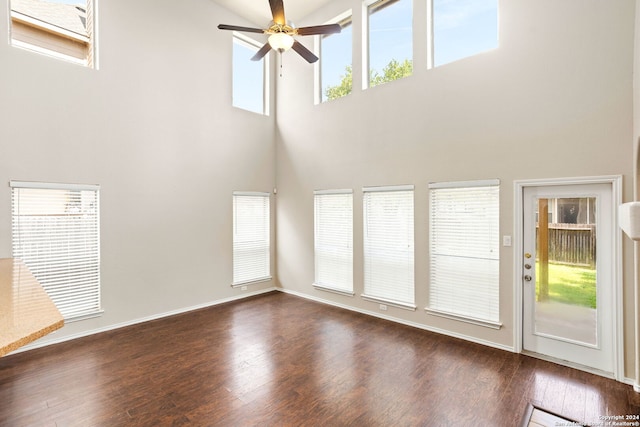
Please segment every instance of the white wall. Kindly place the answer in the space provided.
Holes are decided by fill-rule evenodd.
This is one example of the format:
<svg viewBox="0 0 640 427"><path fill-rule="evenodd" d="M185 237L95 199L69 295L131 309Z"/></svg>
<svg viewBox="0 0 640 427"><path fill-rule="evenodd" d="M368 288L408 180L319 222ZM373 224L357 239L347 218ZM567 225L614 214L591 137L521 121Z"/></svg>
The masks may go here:
<svg viewBox="0 0 640 427"><path fill-rule="evenodd" d="M167 0L108 0L99 2L99 70L92 70L15 48L0 41L0 257L11 257L10 180L101 184L101 221L102 299L105 312L101 318L67 324L62 330L41 341L45 342L190 307L231 298L273 287L275 282L252 286L245 292L231 288L232 274L232 190L272 191L275 183L274 119L231 108L231 76L232 34L215 29L218 23L247 23L208 0L171 1ZM0 7L0 34L8 35L6 7Z"/></svg>
<svg viewBox="0 0 640 427"><path fill-rule="evenodd" d="M513 346L514 248L501 249L501 331L495 331L425 315L428 249L427 184L431 181L501 178L501 234L513 234L513 181L518 179L623 174L625 200L631 200L633 181L633 60L634 0L501 1L500 49L427 71L424 10L421 1L415 1L415 72L412 77L365 91L359 90L360 57L354 58L355 91L348 98L313 106L313 69L292 52L284 56L283 78L278 78L278 130L273 119L231 108L231 33L216 30L217 23L243 24L243 20L207 0L172 1L164 0L107 0L99 4L99 70L89 70L0 44L0 184L0 244L0 257L11 257L9 180L92 183L102 185L102 292L105 311L103 317L69 324L45 342L244 294L231 288L231 191L236 190L270 191L277 183L277 260L279 285L288 290L362 310L377 311L377 305L359 299L362 288L362 229L360 189L367 185L416 184L416 313L390 308L388 316L508 348ZM355 261L356 297L350 298L313 290L313 189L351 188L355 190ZM630 244L625 241L624 274L625 364L627 377L634 377L633 274ZM361 0L336 0L298 25L321 23L351 7L355 11L354 27L359 29ZM7 10L0 7L0 34L7 34ZM355 31L354 52L358 52L363 38ZM276 281L252 287L251 292L272 287Z"/></svg>
<svg viewBox="0 0 640 427"><path fill-rule="evenodd" d="M625 201L632 198L633 174L633 110L632 83L635 1L567 0L560 2L552 0L530 1L500 1L500 48L431 70L426 69L426 19L421 1L415 1L415 27L420 29L414 38L415 66L414 76L362 92L359 79L354 78L354 92L344 99L313 106L313 69L292 53L284 57L284 76L279 85L277 163L278 205L278 281L284 289L361 310L381 313L377 304L362 300L363 282L361 187L373 185L415 184L416 312L389 307L387 316L506 348L514 347L514 266L515 247L501 248L500 318L504 325L499 331L427 315L423 309L427 303L428 265L428 182L499 178L501 182L501 235L514 235L514 180L623 174ZM312 286L314 266L313 249L313 189L354 188L354 247L355 298L315 290ZM624 273L625 365L628 378L634 375L633 294L631 245L625 241ZM321 23L352 7L354 13L354 52L361 52L361 0L338 0L297 24ZM353 76L361 75L361 61L356 54Z"/></svg>
<svg viewBox="0 0 640 427"><path fill-rule="evenodd" d="M640 163L639 158L640 152L639 148L640 140L640 118L637 113L640 111L640 0L636 0L634 52L634 79L633 83L634 103L634 118L633 145L634 153L633 157L634 161L634 201L640 200L640 187L639 183L640 177ZM634 384L636 391L640 391L640 243L635 242L634 247L635 275L634 279L635 291L635 295L630 294L629 300L633 300L635 304L635 326L628 329L633 329L636 338L635 347L635 373Z"/></svg>

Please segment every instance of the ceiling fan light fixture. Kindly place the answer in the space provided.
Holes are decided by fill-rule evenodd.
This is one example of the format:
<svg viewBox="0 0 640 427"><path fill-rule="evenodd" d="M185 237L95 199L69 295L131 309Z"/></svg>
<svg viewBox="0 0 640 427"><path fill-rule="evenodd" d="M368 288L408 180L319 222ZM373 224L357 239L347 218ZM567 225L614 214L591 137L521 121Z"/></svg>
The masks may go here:
<svg viewBox="0 0 640 427"><path fill-rule="evenodd" d="M293 37L287 34L282 32L278 32L273 34L268 37L268 42L272 49L282 52L289 50L293 46L294 42Z"/></svg>

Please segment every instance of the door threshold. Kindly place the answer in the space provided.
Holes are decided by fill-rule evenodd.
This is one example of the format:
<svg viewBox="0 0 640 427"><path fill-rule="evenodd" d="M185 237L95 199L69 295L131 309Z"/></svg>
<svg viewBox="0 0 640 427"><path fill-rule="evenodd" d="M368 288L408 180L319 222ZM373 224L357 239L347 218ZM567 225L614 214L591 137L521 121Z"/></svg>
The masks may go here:
<svg viewBox="0 0 640 427"><path fill-rule="evenodd" d="M597 375L603 377L616 380L616 376L612 372L608 372L600 370L595 368L561 359L556 358L546 355L526 350L522 350L521 354L553 363L585 372Z"/></svg>

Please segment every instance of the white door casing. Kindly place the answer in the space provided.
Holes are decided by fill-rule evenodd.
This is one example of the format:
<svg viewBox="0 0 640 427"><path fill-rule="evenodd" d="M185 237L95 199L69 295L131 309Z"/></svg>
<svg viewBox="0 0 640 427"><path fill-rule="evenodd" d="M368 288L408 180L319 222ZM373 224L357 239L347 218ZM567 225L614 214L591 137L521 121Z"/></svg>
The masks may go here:
<svg viewBox="0 0 640 427"><path fill-rule="evenodd" d="M621 306L621 242L616 213L617 207L620 202L621 176L562 179L517 181L514 186L516 206L515 261L515 326L516 350L622 380L622 310L616 308ZM565 198L591 198L595 200L596 224L596 267L597 293L595 310L582 307L551 302L536 301L536 210L539 199L554 201ZM552 318L548 313L557 313ZM581 323L586 326L578 328Z"/></svg>

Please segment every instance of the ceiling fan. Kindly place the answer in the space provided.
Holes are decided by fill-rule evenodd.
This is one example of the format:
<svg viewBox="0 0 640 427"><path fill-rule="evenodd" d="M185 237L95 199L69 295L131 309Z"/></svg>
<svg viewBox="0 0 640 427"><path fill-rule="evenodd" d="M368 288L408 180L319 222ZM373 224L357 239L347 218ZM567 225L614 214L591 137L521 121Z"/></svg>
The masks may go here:
<svg viewBox="0 0 640 427"><path fill-rule="evenodd" d="M273 20L267 29L262 29L247 27L222 24L218 25L218 29L267 34L269 35L268 41L251 59L254 61L259 61L272 49L281 53L291 49L295 51L308 62L313 63L320 59L293 37L295 36L322 35L340 33L342 27L338 24L332 24L295 28L291 22L287 23L285 19L283 0L269 0Z"/></svg>

